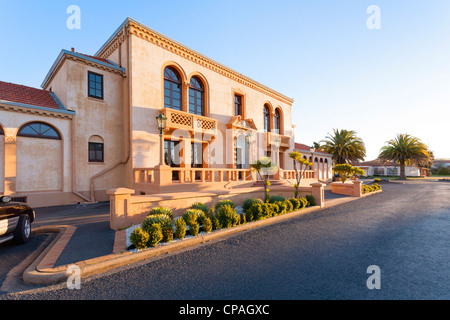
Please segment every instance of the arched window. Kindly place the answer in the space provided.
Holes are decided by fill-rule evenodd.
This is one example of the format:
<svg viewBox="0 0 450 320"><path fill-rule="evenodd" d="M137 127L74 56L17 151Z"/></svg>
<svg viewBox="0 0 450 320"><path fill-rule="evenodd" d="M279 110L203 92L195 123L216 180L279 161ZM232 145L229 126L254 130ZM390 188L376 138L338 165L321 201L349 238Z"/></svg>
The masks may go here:
<svg viewBox="0 0 450 320"><path fill-rule="evenodd" d="M190 81L189 96L189 112L193 114L205 116L204 99L204 87L202 81L197 77L192 77Z"/></svg>
<svg viewBox="0 0 450 320"><path fill-rule="evenodd" d="M178 72L172 67L166 67L164 70L164 107L179 110L181 111L181 93L182 83L181 78Z"/></svg>
<svg viewBox="0 0 450 320"><path fill-rule="evenodd" d="M0 135L4 135L4 131L2 127L0 125Z"/></svg>
<svg viewBox="0 0 450 320"><path fill-rule="evenodd" d="M279 110L278 107L275 111L274 122L274 132L278 134L282 133L281 132L281 115Z"/></svg>
<svg viewBox="0 0 450 320"><path fill-rule="evenodd" d="M266 132L270 132L271 128L270 127L270 110L268 105L264 105L264 131Z"/></svg>
<svg viewBox="0 0 450 320"><path fill-rule="evenodd" d="M60 135L55 128L54 129L51 125L40 122L33 122L25 125L20 128L17 135L19 136L28 137L48 139L52 139L61 140L61 136Z"/></svg>

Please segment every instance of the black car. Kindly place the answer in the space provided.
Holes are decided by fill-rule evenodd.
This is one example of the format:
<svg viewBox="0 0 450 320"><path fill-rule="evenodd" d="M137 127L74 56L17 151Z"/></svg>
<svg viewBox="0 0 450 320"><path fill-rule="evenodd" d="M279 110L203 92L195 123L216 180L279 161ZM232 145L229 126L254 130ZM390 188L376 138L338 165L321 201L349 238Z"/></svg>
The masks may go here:
<svg viewBox="0 0 450 320"><path fill-rule="evenodd" d="M0 243L2 243L13 239L14 242L19 244L28 242L31 235L31 224L35 218L35 213L31 207L24 203L12 202L10 196L0 196Z"/></svg>

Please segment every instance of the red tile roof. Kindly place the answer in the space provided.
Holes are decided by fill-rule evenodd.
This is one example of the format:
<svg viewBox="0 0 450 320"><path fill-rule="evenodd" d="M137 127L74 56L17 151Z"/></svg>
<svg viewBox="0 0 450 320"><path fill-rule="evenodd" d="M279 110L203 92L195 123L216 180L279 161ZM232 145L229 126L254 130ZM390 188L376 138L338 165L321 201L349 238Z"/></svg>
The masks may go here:
<svg viewBox="0 0 450 320"><path fill-rule="evenodd" d="M390 166L394 166L396 165L394 162L390 161L383 162L379 160L376 159L374 160L362 162L353 162L352 164L353 166L366 167L373 167ZM398 167L398 164L397 165Z"/></svg>
<svg viewBox="0 0 450 320"><path fill-rule="evenodd" d="M26 104L35 106L51 108L56 109L60 109L54 98L52 96L50 91L39 89L21 85L0 81L0 100L5 100L11 102Z"/></svg>
<svg viewBox="0 0 450 320"><path fill-rule="evenodd" d="M311 147L304 144L299 143L295 143L294 145L294 149L300 151L306 151L306 152L310 153L310 149ZM321 154L331 156L331 154L329 154L323 151L316 149L315 154Z"/></svg>

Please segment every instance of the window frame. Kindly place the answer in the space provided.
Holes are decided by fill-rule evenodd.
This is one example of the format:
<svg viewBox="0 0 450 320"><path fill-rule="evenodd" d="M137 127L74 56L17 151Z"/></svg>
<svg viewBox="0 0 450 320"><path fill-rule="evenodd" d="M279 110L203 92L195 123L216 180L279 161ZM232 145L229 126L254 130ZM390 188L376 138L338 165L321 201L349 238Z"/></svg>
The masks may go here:
<svg viewBox="0 0 450 320"><path fill-rule="evenodd" d="M202 82L200 78L193 76L190 81L189 90L189 94L188 109L189 113L201 116L206 116L205 105L205 92L203 80ZM197 88L193 86L192 86L191 82L193 79L199 84L201 88ZM198 97L199 94L201 103L199 107L197 103ZM193 94L193 103L191 103L191 91ZM194 109L192 113L191 109L191 105L193 105ZM200 115L198 112L198 108L200 108Z"/></svg>
<svg viewBox="0 0 450 320"><path fill-rule="evenodd" d="M104 163L104 143L100 142L88 142L88 162L91 163ZM91 148L91 146L101 146L101 159L98 158L97 155L98 150L95 148ZM91 158L91 150L94 151L94 158Z"/></svg>
<svg viewBox="0 0 450 320"><path fill-rule="evenodd" d="M102 74L100 74L90 71L88 71L88 79L87 83L88 87L88 97L100 100L104 100L104 78ZM91 84L90 75L94 75L96 77L95 84L97 84L97 77L100 77L101 79L101 97L100 97L96 95L92 95L90 91L91 87ZM94 89L97 91L97 88Z"/></svg>
<svg viewBox="0 0 450 320"><path fill-rule="evenodd" d="M266 103L263 108L263 116L264 128L264 132L271 132L271 119L270 108Z"/></svg>
<svg viewBox="0 0 450 320"><path fill-rule="evenodd" d="M173 67L171 66L166 66L163 71L163 98L164 108L168 108L173 109L178 111L182 111L183 107L183 93L182 78L180 72ZM174 86L178 86L180 98L179 99L179 108L175 108L173 103L174 97L173 99ZM166 76L166 69L168 69L172 71L177 77L179 82L174 81L174 80L167 77ZM169 90L170 95L166 96L166 91L165 93L166 89ZM170 99L169 100L169 104L166 104L166 97ZM170 88L166 88L166 83L168 83Z"/></svg>
<svg viewBox="0 0 450 320"><path fill-rule="evenodd" d="M274 117L274 132L277 134L281 134L281 113L279 109L278 108L275 110Z"/></svg>
<svg viewBox="0 0 450 320"><path fill-rule="evenodd" d="M36 121L34 122L30 122L23 125L22 125L18 131L17 136L24 137L43 139L58 140L62 140L62 138L60 134L56 128L51 125L44 122ZM37 124L41 126L43 125L49 128L43 132L42 131L40 126L39 128L39 132L37 131L32 127L31 126ZM36 134L25 133L21 132L28 127L30 127L34 132L35 130ZM51 135L51 136L45 134L45 133L50 130L51 130L55 132L56 136Z"/></svg>
<svg viewBox="0 0 450 320"><path fill-rule="evenodd" d="M235 93L234 96L234 115L236 116L241 115L239 116L243 117L243 95L242 95ZM240 101L235 101L238 99Z"/></svg>

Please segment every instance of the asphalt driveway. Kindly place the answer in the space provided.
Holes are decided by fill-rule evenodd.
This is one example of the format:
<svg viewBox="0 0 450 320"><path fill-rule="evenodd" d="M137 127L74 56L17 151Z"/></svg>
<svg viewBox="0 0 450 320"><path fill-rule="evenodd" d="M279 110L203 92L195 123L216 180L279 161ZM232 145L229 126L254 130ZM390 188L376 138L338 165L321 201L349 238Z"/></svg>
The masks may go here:
<svg viewBox="0 0 450 320"><path fill-rule="evenodd" d="M450 213L450 183L413 183L405 185L390 183L384 185L382 193L321 210L272 225L240 234L224 240L211 243L175 254L161 257L118 269L99 276L84 279L80 290L69 290L63 285L49 289L41 289L23 294L15 294L8 297L16 299L182 299L256 300L265 299L307 300L312 299L450 299L450 251L449 247ZM366 285L369 275L366 268L375 264L381 271L381 289L370 290Z"/></svg>
<svg viewBox="0 0 450 320"><path fill-rule="evenodd" d="M53 225L72 225L77 228L69 242L56 262L55 266L64 265L105 255L112 253L114 243L115 231L110 229L109 219L109 202L102 202L94 204L83 204L64 206L60 206L41 208L36 208L36 220L32 228Z"/></svg>

